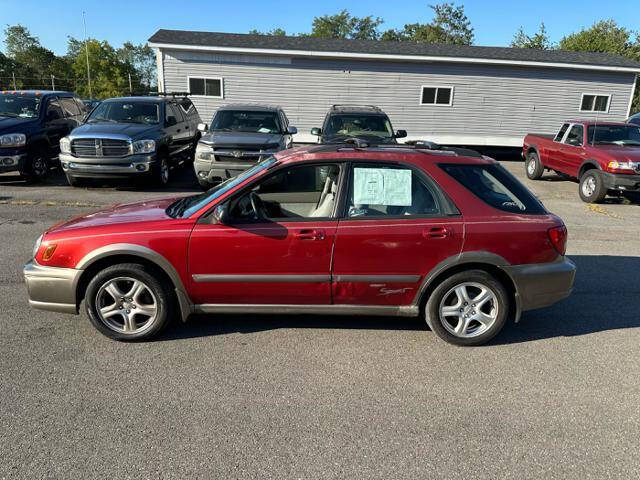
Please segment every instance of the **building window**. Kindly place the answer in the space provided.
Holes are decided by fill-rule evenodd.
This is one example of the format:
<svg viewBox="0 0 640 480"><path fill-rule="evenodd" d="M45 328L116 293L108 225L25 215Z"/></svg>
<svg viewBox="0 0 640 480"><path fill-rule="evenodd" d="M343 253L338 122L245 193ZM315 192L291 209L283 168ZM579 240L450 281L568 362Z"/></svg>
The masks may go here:
<svg viewBox="0 0 640 480"><path fill-rule="evenodd" d="M611 95L596 94L586 93L582 94L580 110L582 112L608 112L611 98Z"/></svg>
<svg viewBox="0 0 640 480"><path fill-rule="evenodd" d="M188 80L189 88L189 92L191 95L212 97L219 98L223 98L223 82L222 78L203 78L189 77Z"/></svg>
<svg viewBox="0 0 640 480"><path fill-rule="evenodd" d="M422 86L420 105L437 105L450 106L452 105L453 91L453 87L447 86Z"/></svg>

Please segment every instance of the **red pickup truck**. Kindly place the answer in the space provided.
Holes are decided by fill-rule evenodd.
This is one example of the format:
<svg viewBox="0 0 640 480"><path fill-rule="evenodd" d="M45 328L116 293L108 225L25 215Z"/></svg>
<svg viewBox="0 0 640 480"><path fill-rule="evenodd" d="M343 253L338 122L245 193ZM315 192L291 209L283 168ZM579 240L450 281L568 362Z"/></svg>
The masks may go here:
<svg viewBox="0 0 640 480"><path fill-rule="evenodd" d="M525 137L522 154L525 160L526 174L533 181L541 178L545 170L552 170L558 173L579 179L579 193L582 200L591 203L599 203L610 192L640 191L640 126L627 123L582 121L569 121L563 124L556 135L529 134Z"/></svg>

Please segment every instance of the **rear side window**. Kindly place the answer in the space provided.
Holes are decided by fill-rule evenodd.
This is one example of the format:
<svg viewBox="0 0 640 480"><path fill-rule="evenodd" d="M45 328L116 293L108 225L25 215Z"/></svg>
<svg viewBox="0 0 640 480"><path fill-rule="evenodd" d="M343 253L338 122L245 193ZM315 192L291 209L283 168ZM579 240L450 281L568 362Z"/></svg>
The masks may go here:
<svg viewBox="0 0 640 480"><path fill-rule="evenodd" d="M446 172L484 202L493 207L506 212L515 213L540 215L548 213L540 201L512 175L499 164L478 165L470 164L445 164L439 166Z"/></svg>

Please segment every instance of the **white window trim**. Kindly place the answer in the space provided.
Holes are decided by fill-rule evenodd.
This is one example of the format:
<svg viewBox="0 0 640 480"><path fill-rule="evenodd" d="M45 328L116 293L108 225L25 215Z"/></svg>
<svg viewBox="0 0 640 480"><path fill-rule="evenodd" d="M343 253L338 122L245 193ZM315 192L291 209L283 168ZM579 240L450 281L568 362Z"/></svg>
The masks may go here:
<svg viewBox="0 0 640 480"><path fill-rule="evenodd" d="M420 89L419 102L419 106L428 106L445 107L452 106L453 102L454 94L454 86L448 85L422 85ZM441 88L451 89L450 100L448 104L435 103L435 101L437 98L437 90ZM425 88L436 88L436 94L434 99L434 103L424 103L422 102L423 94Z"/></svg>
<svg viewBox="0 0 640 480"><path fill-rule="evenodd" d="M187 76L187 80L186 91L190 93L190 97L201 98L213 98L224 99L224 82L223 77L215 77L193 76ZM192 79L214 80L218 80L220 83L220 90L221 96L205 95L191 95L190 86L190 80ZM205 89L206 92L206 86Z"/></svg>
<svg viewBox="0 0 640 480"><path fill-rule="evenodd" d="M599 93L589 92L583 92L581 96L579 107L579 111L585 113L589 113L602 114L609 113L610 109L612 95L610 94ZM607 107L605 111L587 110L583 110L582 107L583 101L585 96L601 96L607 97ZM594 100L594 108L595 106L595 98Z"/></svg>

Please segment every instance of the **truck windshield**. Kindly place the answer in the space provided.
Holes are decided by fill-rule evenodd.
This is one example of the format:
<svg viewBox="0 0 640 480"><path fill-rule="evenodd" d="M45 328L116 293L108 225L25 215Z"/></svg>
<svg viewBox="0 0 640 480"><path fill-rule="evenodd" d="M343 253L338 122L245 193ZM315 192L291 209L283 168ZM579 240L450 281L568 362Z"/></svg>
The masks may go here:
<svg viewBox="0 0 640 480"><path fill-rule="evenodd" d="M201 209L209 203L232 189L247 179L273 166L277 161L275 157L270 157L255 165L251 168L234 177L230 178L205 192L199 195L184 197L171 204L166 210L167 215L174 218L186 218Z"/></svg>
<svg viewBox="0 0 640 480"><path fill-rule="evenodd" d="M640 126L630 125L590 125L588 128L588 144L611 144L625 146L640 146Z"/></svg>
<svg viewBox="0 0 640 480"><path fill-rule="evenodd" d="M278 115L274 112L244 111L227 110L217 111L212 121L210 130L215 131L227 131L251 133L257 133L274 134L281 133L282 129L278 120Z"/></svg>
<svg viewBox="0 0 640 480"><path fill-rule="evenodd" d="M87 119L87 123L103 122L126 123L155 124L159 124L159 104L151 102L134 102L110 101L102 103L95 108Z"/></svg>
<svg viewBox="0 0 640 480"><path fill-rule="evenodd" d="M388 118L382 115L357 115L353 114L345 115L331 115L325 128L324 135L327 137L339 137L372 136L391 140L394 136L391 124Z"/></svg>
<svg viewBox="0 0 640 480"><path fill-rule="evenodd" d="M38 117L41 100L41 98L36 96L31 96L11 94L0 94L0 116L18 117L27 118L33 118Z"/></svg>

